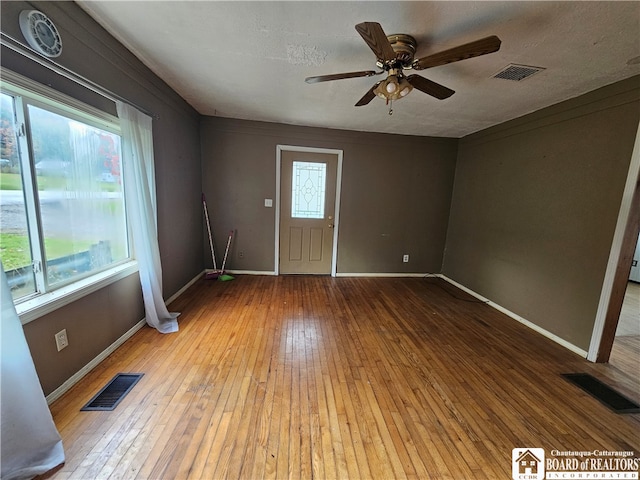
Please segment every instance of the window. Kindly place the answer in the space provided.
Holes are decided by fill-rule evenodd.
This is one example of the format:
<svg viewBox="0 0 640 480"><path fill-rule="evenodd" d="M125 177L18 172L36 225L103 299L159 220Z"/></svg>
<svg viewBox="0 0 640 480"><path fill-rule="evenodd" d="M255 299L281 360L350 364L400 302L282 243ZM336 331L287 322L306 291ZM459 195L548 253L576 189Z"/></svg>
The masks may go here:
<svg viewBox="0 0 640 480"><path fill-rule="evenodd" d="M326 164L322 163L294 161L292 169L292 210L291 214L292 218L307 218L320 219L324 218L324 208L326 181Z"/></svg>
<svg viewBox="0 0 640 480"><path fill-rule="evenodd" d="M1 87L0 152L2 160L0 168L0 255L16 304L62 289L71 290L79 282L131 260L127 227L121 163L119 126L116 118L39 86L35 90L3 81Z"/></svg>

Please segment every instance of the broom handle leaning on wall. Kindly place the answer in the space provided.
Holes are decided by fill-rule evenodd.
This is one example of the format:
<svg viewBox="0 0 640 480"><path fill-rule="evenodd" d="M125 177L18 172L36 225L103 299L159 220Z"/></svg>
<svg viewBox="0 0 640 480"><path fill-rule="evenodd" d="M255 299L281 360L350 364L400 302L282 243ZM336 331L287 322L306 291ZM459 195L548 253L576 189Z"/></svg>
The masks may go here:
<svg viewBox="0 0 640 480"><path fill-rule="evenodd" d="M202 199L204 210L208 235L209 242L213 261L214 270L217 270L216 260L214 250L212 238L208 213L207 209L206 200L204 193L202 195Z"/></svg>
<svg viewBox="0 0 640 480"><path fill-rule="evenodd" d="M233 234L233 230L231 231L230 231L226 247L223 261L221 271L224 273L227 257L232 238Z"/></svg>

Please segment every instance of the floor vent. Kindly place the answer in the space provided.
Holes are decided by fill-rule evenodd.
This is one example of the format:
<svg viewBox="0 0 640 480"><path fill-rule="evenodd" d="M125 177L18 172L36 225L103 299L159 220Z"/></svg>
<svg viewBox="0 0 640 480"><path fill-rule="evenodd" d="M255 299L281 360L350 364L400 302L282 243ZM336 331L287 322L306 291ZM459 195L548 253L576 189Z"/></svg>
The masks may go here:
<svg viewBox="0 0 640 480"><path fill-rule="evenodd" d="M85 406L81 408L81 411L113 411L116 407L141 378L145 374L119 373L88 402Z"/></svg>
<svg viewBox="0 0 640 480"><path fill-rule="evenodd" d="M499 72L494 75L493 78L497 78L515 81L520 81L525 79L545 69L541 67L526 66L524 65L510 64Z"/></svg>
<svg viewBox="0 0 640 480"><path fill-rule="evenodd" d="M594 397L602 403L617 413L640 413L640 405L623 396L604 383L589 374L579 373L574 374L562 374L562 376L582 389Z"/></svg>

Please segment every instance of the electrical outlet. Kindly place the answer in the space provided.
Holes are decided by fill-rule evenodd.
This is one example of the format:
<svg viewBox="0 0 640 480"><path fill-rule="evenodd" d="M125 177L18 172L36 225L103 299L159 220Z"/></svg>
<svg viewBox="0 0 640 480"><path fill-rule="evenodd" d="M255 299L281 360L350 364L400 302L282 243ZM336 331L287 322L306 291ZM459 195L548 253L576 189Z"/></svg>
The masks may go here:
<svg viewBox="0 0 640 480"><path fill-rule="evenodd" d="M241 259L244 258L244 251L239 251L238 253L238 257Z"/></svg>
<svg viewBox="0 0 640 480"><path fill-rule="evenodd" d="M58 352L65 348L69 345L68 337L67 334L66 329L64 329L59 332L55 334L55 339Z"/></svg>
<svg viewBox="0 0 640 480"><path fill-rule="evenodd" d="M407 254L403 255L403 261L404 263L408 263L409 261L409 256L410 255Z"/></svg>

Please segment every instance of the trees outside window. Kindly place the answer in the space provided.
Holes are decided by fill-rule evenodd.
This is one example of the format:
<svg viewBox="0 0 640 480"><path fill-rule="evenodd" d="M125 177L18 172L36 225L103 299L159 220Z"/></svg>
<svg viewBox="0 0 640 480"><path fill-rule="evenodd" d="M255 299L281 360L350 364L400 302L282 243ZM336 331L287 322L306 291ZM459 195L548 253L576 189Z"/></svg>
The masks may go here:
<svg viewBox="0 0 640 480"><path fill-rule="evenodd" d="M12 85L3 82L0 97L0 153L2 157L0 168L0 258L6 271L14 300L18 302L63 287L127 261L130 257L120 152L121 141L117 119L101 112L94 114L89 107L84 109Z"/></svg>

